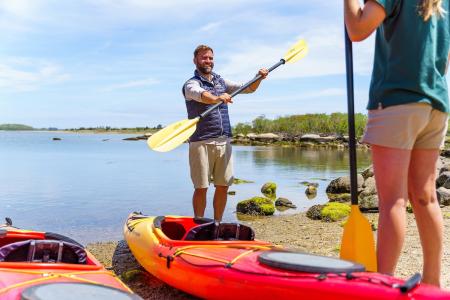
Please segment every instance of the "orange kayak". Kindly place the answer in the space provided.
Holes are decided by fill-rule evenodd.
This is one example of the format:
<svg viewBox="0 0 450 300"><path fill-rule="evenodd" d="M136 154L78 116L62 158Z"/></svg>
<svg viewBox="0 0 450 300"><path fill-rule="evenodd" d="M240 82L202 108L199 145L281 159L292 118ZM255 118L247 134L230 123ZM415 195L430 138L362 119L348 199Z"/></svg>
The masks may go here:
<svg viewBox="0 0 450 300"><path fill-rule="evenodd" d="M33 299L43 299L35 295L50 295L47 299L55 299L51 295L64 294L64 299L90 299L94 295L106 295L112 299L140 299L123 283L111 272L106 270L97 259L79 243L65 236L53 233L24 230L5 225L0 225L0 300ZM90 295L90 297L83 296Z"/></svg>
<svg viewBox="0 0 450 300"><path fill-rule="evenodd" d="M195 219L191 217L169 216L152 217L134 213L129 215L124 227L124 236L134 256L145 269L159 279L176 288L201 298L210 299L231 299L235 300L262 299L371 299L375 300L384 299L450 299L450 293L435 287L420 283L420 274L416 274L406 281L378 273L366 272L362 265L339 259L285 250L270 243L254 239L254 232L250 227L237 223L222 223L218 226L209 219Z"/></svg>

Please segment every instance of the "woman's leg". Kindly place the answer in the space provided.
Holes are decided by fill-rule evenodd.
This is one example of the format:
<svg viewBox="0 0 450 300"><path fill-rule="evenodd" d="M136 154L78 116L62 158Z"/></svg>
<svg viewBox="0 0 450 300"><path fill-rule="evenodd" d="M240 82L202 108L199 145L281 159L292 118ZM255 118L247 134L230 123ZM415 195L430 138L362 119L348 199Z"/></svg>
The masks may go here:
<svg viewBox="0 0 450 300"><path fill-rule="evenodd" d="M413 149L411 155L411 160L408 177L408 186L410 199L416 219L422 246L424 263L423 270L423 282L435 285L440 286L440 275L442 255L443 231L443 220L442 215L437 198L435 185L436 177L436 163L439 156L439 150L433 150Z"/></svg>
<svg viewBox="0 0 450 300"><path fill-rule="evenodd" d="M406 206L408 194L408 184L407 180L408 176L408 169L410 162L411 150L399 149L372 145L372 157L375 177L379 200L379 215L377 245L377 256L378 270L380 273L393 274L403 245L406 227Z"/></svg>

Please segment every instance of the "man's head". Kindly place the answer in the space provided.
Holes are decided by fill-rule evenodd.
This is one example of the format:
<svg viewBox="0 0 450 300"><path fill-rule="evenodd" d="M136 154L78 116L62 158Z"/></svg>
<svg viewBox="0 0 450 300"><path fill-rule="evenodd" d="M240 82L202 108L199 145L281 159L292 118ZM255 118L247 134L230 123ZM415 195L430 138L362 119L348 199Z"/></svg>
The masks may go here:
<svg viewBox="0 0 450 300"><path fill-rule="evenodd" d="M214 66L214 58L213 49L208 46L204 45L200 45L195 49L194 54L194 56L193 61L198 71L203 74L208 75L211 73Z"/></svg>

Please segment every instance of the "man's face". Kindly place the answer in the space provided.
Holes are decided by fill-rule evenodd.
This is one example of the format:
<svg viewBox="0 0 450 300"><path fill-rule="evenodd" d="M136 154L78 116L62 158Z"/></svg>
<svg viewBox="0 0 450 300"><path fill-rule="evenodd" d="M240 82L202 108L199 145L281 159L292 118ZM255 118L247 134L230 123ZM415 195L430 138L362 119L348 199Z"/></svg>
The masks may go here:
<svg viewBox="0 0 450 300"><path fill-rule="evenodd" d="M206 51L200 51L194 59L194 63L199 71L204 74L210 74L214 66L214 57L213 52L209 50L204 50Z"/></svg>

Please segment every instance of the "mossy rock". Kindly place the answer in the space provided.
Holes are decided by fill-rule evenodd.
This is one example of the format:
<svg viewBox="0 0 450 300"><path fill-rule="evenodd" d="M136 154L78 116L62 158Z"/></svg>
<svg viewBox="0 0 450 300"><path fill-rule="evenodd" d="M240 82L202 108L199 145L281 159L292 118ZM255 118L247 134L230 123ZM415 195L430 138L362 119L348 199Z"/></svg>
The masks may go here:
<svg viewBox="0 0 450 300"><path fill-rule="evenodd" d="M334 222L342 219L348 216L349 216L351 209L349 205L343 203L335 202L330 202L326 204L325 204L324 208L321 211L321 218L323 221L330 222Z"/></svg>
<svg viewBox="0 0 450 300"><path fill-rule="evenodd" d="M351 194L349 193L341 193L335 194L331 193L327 193L327 196L330 202L342 202L340 203L350 202L351 200Z"/></svg>
<svg viewBox="0 0 450 300"><path fill-rule="evenodd" d="M277 187L276 183L272 182L266 182L261 188L261 193L270 198L272 198L276 197L276 191Z"/></svg>
<svg viewBox="0 0 450 300"><path fill-rule="evenodd" d="M133 270L124 271L120 276L121 280L125 282L131 282L137 280L142 276L144 275L144 272L142 270L136 269L131 269Z"/></svg>
<svg viewBox="0 0 450 300"><path fill-rule="evenodd" d="M236 195L236 191L228 191L227 194L230 195Z"/></svg>
<svg viewBox="0 0 450 300"><path fill-rule="evenodd" d="M233 180L233 184L239 184L250 183L254 183L254 181L245 180L237 178L234 178Z"/></svg>
<svg viewBox="0 0 450 300"><path fill-rule="evenodd" d="M407 206L406 207L406 211L409 213L413 213L413 210L412 205L408 202Z"/></svg>
<svg viewBox="0 0 450 300"><path fill-rule="evenodd" d="M445 212L443 215L444 219L450 219L450 213L449 212Z"/></svg>
<svg viewBox="0 0 450 300"><path fill-rule="evenodd" d="M305 191L305 194L308 195L316 195L317 193L317 187L312 185L308 185Z"/></svg>
<svg viewBox="0 0 450 300"><path fill-rule="evenodd" d="M306 216L311 219L314 220L320 220L321 218L321 212L324 206L325 205L314 205L310 207L306 213Z"/></svg>
<svg viewBox="0 0 450 300"><path fill-rule="evenodd" d="M275 206L273 201L269 199L262 197L254 197L249 199L241 201L238 203L236 209L238 213L253 215L273 215L275 211Z"/></svg>

